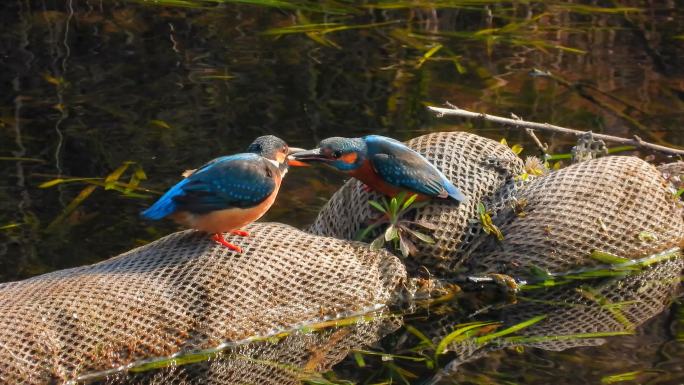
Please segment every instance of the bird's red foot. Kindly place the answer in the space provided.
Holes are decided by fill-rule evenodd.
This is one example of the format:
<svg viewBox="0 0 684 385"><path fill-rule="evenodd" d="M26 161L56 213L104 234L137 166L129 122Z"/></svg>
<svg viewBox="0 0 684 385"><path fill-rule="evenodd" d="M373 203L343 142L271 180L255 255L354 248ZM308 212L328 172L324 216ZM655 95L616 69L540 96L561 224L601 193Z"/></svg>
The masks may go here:
<svg viewBox="0 0 684 385"><path fill-rule="evenodd" d="M235 252L240 253L242 252L242 248L227 241L226 241L221 233L216 233L212 236L212 240L226 247Z"/></svg>
<svg viewBox="0 0 684 385"><path fill-rule="evenodd" d="M250 235L247 231L237 230L232 230L231 233L238 236L247 237Z"/></svg>
<svg viewBox="0 0 684 385"><path fill-rule="evenodd" d="M373 189L369 186L367 184L363 184L362 187L362 188L364 191L369 193L373 191Z"/></svg>

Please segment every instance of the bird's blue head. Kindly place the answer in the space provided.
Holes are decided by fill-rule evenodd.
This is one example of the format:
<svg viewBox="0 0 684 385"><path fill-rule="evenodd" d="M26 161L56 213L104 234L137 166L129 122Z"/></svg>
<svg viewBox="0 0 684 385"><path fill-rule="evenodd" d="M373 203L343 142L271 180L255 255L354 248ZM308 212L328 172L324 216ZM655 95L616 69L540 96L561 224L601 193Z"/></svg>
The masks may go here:
<svg viewBox="0 0 684 385"><path fill-rule="evenodd" d="M267 135L265 136L261 136L257 138L248 146L247 151L248 152L257 154L265 158L276 161L282 164L285 160L289 151L287 144L281 139L272 135Z"/></svg>
<svg viewBox="0 0 684 385"><path fill-rule="evenodd" d="M285 141L273 135L259 136L251 143L247 149L247 152L254 153L272 161L277 162L282 172L287 169L287 166L300 166L299 162L293 162L290 155L291 153L304 151L304 149L291 147L288 146Z"/></svg>
<svg viewBox="0 0 684 385"><path fill-rule="evenodd" d="M299 152L295 152L293 156L295 160L307 163L314 162L320 162L339 170L346 172L354 171L363 165L367 155L367 148L365 142L360 138L331 137L320 142L318 148L306 151Z"/></svg>

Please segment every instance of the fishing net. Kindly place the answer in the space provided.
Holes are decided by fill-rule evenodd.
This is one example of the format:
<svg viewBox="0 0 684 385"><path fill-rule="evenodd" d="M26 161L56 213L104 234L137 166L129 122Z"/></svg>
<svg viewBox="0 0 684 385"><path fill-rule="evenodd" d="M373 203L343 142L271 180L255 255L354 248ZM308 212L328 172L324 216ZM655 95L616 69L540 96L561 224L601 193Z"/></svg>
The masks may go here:
<svg viewBox="0 0 684 385"><path fill-rule="evenodd" d="M536 179L521 186L509 200L510 205L494 218L494 223L505 237L501 242L491 235L468 260L469 270L478 273L503 273L529 282L517 296L518 303L499 306L484 318L502 321L501 329L534 321L515 333L490 340L464 339L450 345L449 349L459 353L451 368L495 349L522 345L554 350L601 344L606 336L632 333L637 327L666 308L678 289L684 264L679 248L684 238L684 221L681 215L681 203L674 195L672 188L655 167L635 157L606 157L577 164ZM436 341L454 330L448 319L432 330Z"/></svg>
<svg viewBox="0 0 684 385"><path fill-rule="evenodd" d="M472 275L503 274L528 281L527 290L517 294L517 304L490 305L474 318L498 320L498 330L528 322L522 329L485 339L461 338L446 347L457 354L456 364L505 346L524 345L556 349L599 343L601 336L630 331L665 308L678 284L683 264L677 248L682 242L683 218L679 201L661 173L643 161L628 157L607 157L586 161L540 177L523 177L526 165L509 149L500 143L463 132L429 134L412 140L408 144L426 156L469 197L467 203L434 202L413 212L414 219L434 225L435 244L419 244L418 255L402 261L387 251L371 251L367 244L350 241L373 215L367 201L375 196L365 192L357 181L348 182L325 204L308 233L284 225L269 223L249 225L252 237L232 239L245 249L236 255L193 231L180 232L98 264L55 272L23 281L0 285L0 384L85 383L114 384L298 384L339 362L350 349L370 344L397 329L402 320L387 309L410 298L423 280L424 267L447 281L465 272ZM425 325L425 333L438 342L463 320L451 315ZM505 237L500 241L490 235L495 225ZM477 210L481 201L489 215ZM492 225L482 225L490 214Z"/></svg>
<svg viewBox="0 0 684 385"><path fill-rule="evenodd" d="M492 200L498 192L514 184L514 177L523 173L523 162L507 146L495 141L465 132L444 132L429 134L415 138L407 142L408 146L420 153L441 170L467 197L467 201L459 204L448 201L434 201L429 205L414 212L413 220L429 224L436 229L430 235L435 239L435 244L418 243L418 254L407 261L410 269L416 271L421 267L427 267L431 273L444 273L454 269L453 265L462 259L482 233L482 227L477 220L477 206L479 202ZM358 180L350 180L337 192L321 210L308 231L312 233L350 240L379 214L368 205L368 200L380 198L377 194L367 192Z"/></svg>
<svg viewBox="0 0 684 385"><path fill-rule="evenodd" d="M437 344L467 322L475 320L498 321L495 331L522 325L520 329L500 337L489 339L457 338L445 348L458 354L449 369L497 349L519 345L555 350L600 344L608 336L632 333L639 325L666 309L678 288L684 263L678 248L684 236L681 202L675 197L675 191L664 177L675 175L676 165L658 169L635 157L607 157L586 161L537 177L524 174L522 162L511 160L506 167L491 167L491 159L511 159L512 152L498 143L463 133L429 134L408 143L436 164L473 200L460 208L436 203L418 210L416 217L431 223L437 228L435 245L423 245L415 259L419 264L406 263L410 275L420 275L424 266L446 278L465 272L476 276L501 278L502 273L519 281L527 280L526 288L515 296L517 303L484 304L484 309L473 309L473 314L450 314L442 318L433 315L428 323L416 325ZM369 197L356 181L349 181L325 206L311 228L314 232L349 238L366 224L372 214L366 203ZM475 206L482 201L493 222L493 226L502 232L503 241L484 231L483 220ZM472 142L479 143L479 156L465 157L456 163L455 158L472 146ZM464 169L477 170L474 178L463 180ZM442 161L445 152L452 154L452 163ZM477 178L484 174L491 178Z"/></svg>
<svg viewBox="0 0 684 385"><path fill-rule="evenodd" d="M516 275L526 274L536 268L552 272L564 272L583 266L597 265L598 261L590 257L594 251L609 253L626 259L636 259L679 246L684 233L684 222L679 214L680 207L671 187L655 167L635 157L614 156L596 159L576 164L534 180L522 187L509 198L512 205L497 215L494 222L506 238L502 242L490 237L471 258L475 271L495 272Z"/></svg>
<svg viewBox="0 0 684 385"><path fill-rule="evenodd" d="M98 264L55 272L23 281L0 285L0 382L7 384L33 384L62 383L68 380L102 380L108 383L129 382L155 384L189 384L208 379L219 384L297 384L305 371L323 370L343 357L351 346L374 341L398 326L396 320L376 313L401 292L406 279L404 267L396 257L384 252L371 252L366 245L307 234L285 225L265 223L248 226L251 237L235 239L245 250L242 254L232 253L195 231L180 232Z"/></svg>

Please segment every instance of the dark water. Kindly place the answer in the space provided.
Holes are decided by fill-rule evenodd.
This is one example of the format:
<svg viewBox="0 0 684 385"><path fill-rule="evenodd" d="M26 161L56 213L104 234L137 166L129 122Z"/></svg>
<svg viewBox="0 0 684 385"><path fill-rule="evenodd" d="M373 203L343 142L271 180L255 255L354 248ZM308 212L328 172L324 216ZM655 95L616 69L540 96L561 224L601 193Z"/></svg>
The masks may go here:
<svg viewBox="0 0 684 385"><path fill-rule="evenodd" d="M56 178L104 178L127 161L135 162L118 180L126 184L137 167L148 176L138 187L160 192L179 178L180 172L219 155L242 151L256 135L274 133L295 146L307 147L328 136L374 133L405 139L429 132L457 129L525 145L525 154L537 155L523 133L493 125L436 118L426 111L425 104L454 103L460 107L623 136L636 135L654 142L684 146L684 1L512 2L421 2L421 8L394 1L392 10L345 2L309 3L301 10L189 1L185 7L98 0L18 1L0 4L0 246L0 281L15 280L58 269L95 262L155 239L176 229L172 223L149 223L138 220L138 212L156 196L143 190L91 188L81 180L39 189L40 184ZM648 324L638 336L611 339L606 347L553 351L500 352L465 367L457 381L469 383L548 383L549 377L558 377L563 384L596 383L608 375L636 371L652 383L683 383L684 350L674 336L682 331L682 313L675 308ZM309 169L290 173L277 203L265 219L301 226L311 221L317 210L342 182L341 177L325 170ZM339 31L284 34L277 28L334 22ZM545 134L553 153L568 152L574 138ZM552 72L555 78L532 76L533 69ZM320 3L330 12L317 12Z"/></svg>

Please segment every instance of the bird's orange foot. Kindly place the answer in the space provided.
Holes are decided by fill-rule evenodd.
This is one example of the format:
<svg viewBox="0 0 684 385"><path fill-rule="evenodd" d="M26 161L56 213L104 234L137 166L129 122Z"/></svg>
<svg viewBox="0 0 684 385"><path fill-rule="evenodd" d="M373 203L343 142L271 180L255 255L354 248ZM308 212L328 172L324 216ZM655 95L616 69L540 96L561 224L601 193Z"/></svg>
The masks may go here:
<svg viewBox="0 0 684 385"><path fill-rule="evenodd" d="M221 233L216 233L212 236L212 240L226 247L235 252L240 253L242 252L242 248L227 241L226 241Z"/></svg>
<svg viewBox="0 0 684 385"><path fill-rule="evenodd" d="M373 191L373 189L369 186L367 184L363 184L362 187L362 188L364 191L369 193Z"/></svg>
<svg viewBox="0 0 684 385"><path fill-rule="evenodd" d="M238 236L247 237L250 235L247 231L237 230L232 230L231 233Z"/></svg>

